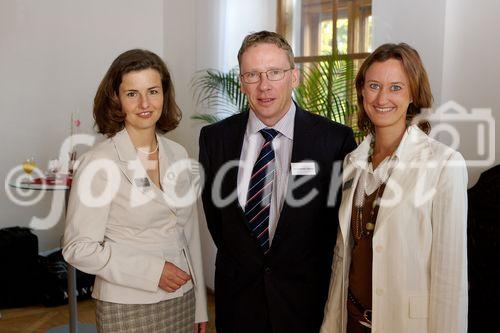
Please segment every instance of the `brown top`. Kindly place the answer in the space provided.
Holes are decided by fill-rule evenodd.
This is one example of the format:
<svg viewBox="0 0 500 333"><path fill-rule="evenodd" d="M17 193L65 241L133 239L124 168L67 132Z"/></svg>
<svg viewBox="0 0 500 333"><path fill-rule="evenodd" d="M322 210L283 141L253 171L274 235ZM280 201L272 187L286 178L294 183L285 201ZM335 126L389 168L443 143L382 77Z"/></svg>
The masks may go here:
<svg viewBox="0 0 500 333"><path fill-rule="evenodd" d="M378 205L374 206L376 197L381 198L386 184L382 184L378 189L368 196L365 195L364 202L361 213L353 202L350 227L354 243L351 254L351 262L349 274L349 289L354 298L360 304L355 306L348 296L347 307L349 318L348 322L354 319L355 323L359 325L358 320L364 320L362 311L359 309L359 305L365 310L371 310L372 300L372 260L373 256L372 247L372 241L374 229L378 212Z"/></svg>

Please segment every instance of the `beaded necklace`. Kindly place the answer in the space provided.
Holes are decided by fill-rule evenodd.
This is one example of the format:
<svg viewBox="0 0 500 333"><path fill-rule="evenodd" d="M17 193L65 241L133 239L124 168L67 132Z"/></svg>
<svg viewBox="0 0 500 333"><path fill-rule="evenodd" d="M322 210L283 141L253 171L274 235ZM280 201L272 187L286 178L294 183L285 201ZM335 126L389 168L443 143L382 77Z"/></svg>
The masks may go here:
<svg viewBox="0 0 500 333"><path fill-rule="evenodd" d="M364 206L367 196L365 192L367 187L366 181L368 175L364 174L360 177L359 184L363 183L361 188L357 186L355 195L358 199L355 205L354 228L354 239L359 240L368 237L374 232L375 226L375 212L380 203L386 185L394 168L395 167L391 165L386 178L378 187L376 191L375 198L370 208L370 212L368 216L368 221L363 224ZM372 159L375 142L374 138L372 137L368 154L368 165L372 163ZM389 162L392 158L393 154L391 154ZM367 173L366 169L363 173ZM361 182L361 178L364 180Z"/></svg>

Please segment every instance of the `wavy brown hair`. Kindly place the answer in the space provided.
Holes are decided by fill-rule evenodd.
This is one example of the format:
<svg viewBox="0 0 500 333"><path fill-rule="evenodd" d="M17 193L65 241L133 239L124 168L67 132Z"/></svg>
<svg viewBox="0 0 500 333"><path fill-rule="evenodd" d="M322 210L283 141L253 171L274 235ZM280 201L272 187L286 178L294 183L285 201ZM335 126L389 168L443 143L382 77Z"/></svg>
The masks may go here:
<svg viewBox="0 0 500 333"><path fill-rule="evenodd" d="M432 106L433 98L427 74L420 57L417 51L406 43L394 44L388 43L380 46L372 53L366 59L361 66L356 76L355 83L357 95L358 110L358 128L365 133L374 133L374 126L364 109L362 91L365 81L366 72L374 62L383 62L390 59L398 59L402 64L409 81L410 92L412 101L408 107L406 117L406 123L408 127L411 123L416 115L420 114L422 108L429 108ZM424 120L419 122L418 126L427 134L430 132L430 123Z"/></svg>
<svg viewBox="0 0 500 333"><path fill-rule="evenodd" d="M125 115L122 110L118 97L119 87L122 82L123 76L129 72L150 69L154 69L160 74L164 98L163 103L162 113L156 124L156 130L162 134L174 129L177 127L182 116L181 112L175 101L175 93L170 74L164 61L157 55L151 51L139 49L132 49L121 54L114 60L101 82L94 99L93 115L98 132L107 136L111 137L124 128Z"/></svg>

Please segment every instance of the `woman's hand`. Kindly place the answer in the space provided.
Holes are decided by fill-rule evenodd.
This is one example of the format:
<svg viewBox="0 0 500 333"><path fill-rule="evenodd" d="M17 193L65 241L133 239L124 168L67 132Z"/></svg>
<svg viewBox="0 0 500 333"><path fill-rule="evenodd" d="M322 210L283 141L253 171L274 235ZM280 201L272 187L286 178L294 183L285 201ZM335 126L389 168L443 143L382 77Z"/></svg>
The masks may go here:
<svg viewBox="0 0 500 333"><path fill-rule="evenodd" d="M206 333L206 330L207 322L202 322L200 323L195 323L194 326L194 333Z"/></svg>
<svg viewBox="0 0 500 333"><path fill-rule="evenodd" d="M179 268L175 265L169 262L165 262L158 286L162 289L168 292L174 292L191 279L191 276Z"/></svg>

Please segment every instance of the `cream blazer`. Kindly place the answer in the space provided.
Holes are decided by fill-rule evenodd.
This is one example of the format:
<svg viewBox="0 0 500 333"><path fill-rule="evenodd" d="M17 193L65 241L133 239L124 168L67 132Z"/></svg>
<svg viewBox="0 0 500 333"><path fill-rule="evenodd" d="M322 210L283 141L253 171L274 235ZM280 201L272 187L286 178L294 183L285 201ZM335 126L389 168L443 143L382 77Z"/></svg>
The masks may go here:
<svg viewBox="0 0 500 333"><path fill-rule="evenodd" d="M161 191L147 176L146 172L137 158L135 149L125 128L113 137L98 144L81 157L73 182L69 199L64 239L63 256L68 263L85 272L97 275L92 296L97 299L110 302L129 304L146 304L179 297L194 287L196 302L196 322L208 321L196 201L192 204L180 203L176 196L181 199L193 182L188 172L182 172L178 166L189 157L182 146L158 134ZM165 261L171 262L191 275L193 279L173 293L169 293L159 288L158 285Z"/></svg>
<svg viewBox="0 0 500 333"><path fill-rule="evenodd" d="M390 178L382 198L383 202L379 210L373 237L373 257L372 332L397 333L458 333L467 331L467 308L468 304L467 279L466 221L467 217L467 172L463 157L456 151L430 138L414 125L407 130L402 142L400 158ZM321 333L335 333L346 332L347 316L346 306L352 243L350 225L353 196L361 173L366 164L371 137L367 137L357 149L347 156L344 161L342 200L339 212L339 229L334 255L329 295L325 308Z"/></svg>

